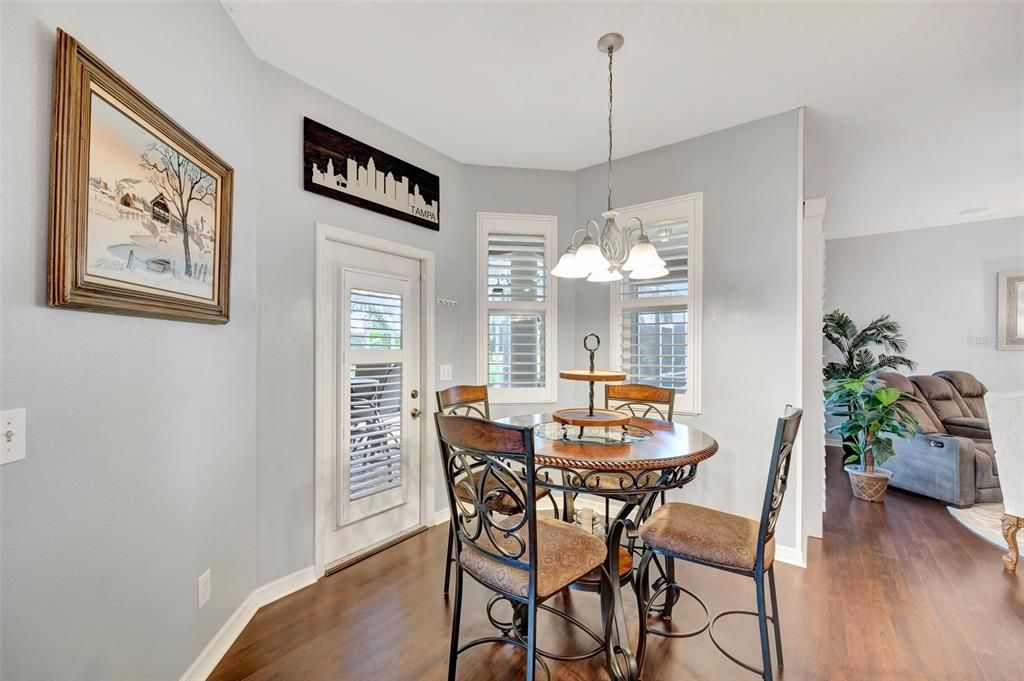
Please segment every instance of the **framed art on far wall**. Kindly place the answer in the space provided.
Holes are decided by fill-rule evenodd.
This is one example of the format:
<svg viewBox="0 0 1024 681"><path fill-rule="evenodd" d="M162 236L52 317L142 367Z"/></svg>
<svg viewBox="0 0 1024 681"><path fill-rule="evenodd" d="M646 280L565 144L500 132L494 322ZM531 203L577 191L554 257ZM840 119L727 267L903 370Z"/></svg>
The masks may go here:
<svg viewBox="0 0 1024 681"><path fill-rule="evenodd" d="M998 328L997 349L1002 350L1024 350L1024 270L999 272L998 284Z"/></svg>
<svg viewBox="0 0 1024 681"><path fill-rule="evenodd" d="M51 306L206 323L227 323L229 316L229 287L233 170L223 161L68 34L58 29L55 79L52 148L48 301Z"/></svg>
<svg viewBox="0 0 1024 681"><path fill-rule="evenodd" d="M304 120L304 189L312 192L436 231L440 231L440 180L438 176L307 117Z"/></svg>

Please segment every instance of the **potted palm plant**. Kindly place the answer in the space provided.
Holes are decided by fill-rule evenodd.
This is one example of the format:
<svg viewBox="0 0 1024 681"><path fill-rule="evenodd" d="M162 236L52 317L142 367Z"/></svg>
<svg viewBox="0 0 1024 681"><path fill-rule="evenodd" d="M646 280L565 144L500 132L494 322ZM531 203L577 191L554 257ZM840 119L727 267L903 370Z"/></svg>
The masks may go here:
<svg viewBox="0 0 1024 681"><path fill-rule="evenodd" d="M827 362L823 368L823 376L826 386L837 385L842 381L872 374L885 369L914 369L915 363L905 356L907 345L899 324L885 314L871 321L860 329L848 315L837 309L825 315L823 319L823 335L839 354L839 360ZM843 437L843 449L848 456L855 453L850 445L850 439Z"/></svg>
<svg viewBox="0 0 1024 681"><path fill-rule="evenodd" d="M918 421L900 400L901 393L898 389L885 386L884 382L869 376L833 382L827 393L826 407L829 414L843 419L840 423L829 428L829 432L842 433L851 454L844 459L845 469L849 475L854 496L869 501L882 501L892 473L880 466L895 454L892 441L893 437L906 438L915 436Z"/></svg>
<svg viewBox="0 0 1024 681"><path fill-rule="evenodd" d="M915 368L915 363L903 355L908 347L899 324L886 315L878 317L861 329L843 312L836 310L823 317L823 335L838 351L841 357L840 361L830 361L823 367L823 377L827 383L869 375L883 369ZM876 356L875 349L880 350Z"/></svg>

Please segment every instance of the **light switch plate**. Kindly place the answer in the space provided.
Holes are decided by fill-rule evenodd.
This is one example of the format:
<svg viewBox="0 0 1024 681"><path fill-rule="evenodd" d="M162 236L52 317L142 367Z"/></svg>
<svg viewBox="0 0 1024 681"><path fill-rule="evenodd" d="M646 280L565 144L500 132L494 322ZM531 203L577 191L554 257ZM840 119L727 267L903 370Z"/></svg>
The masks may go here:
<svg viewBox="0 0 1024 681"><path fill-rule="evenodd" d="M211 574L209 568L197 579L197 609L201 609L208 601L212 593Z"/></svg>
<svg viewBox="0 0 1024 681"><path fill-rule="evenodd" d="M0 411L0 445L2 445L2 453L0 453L0 464L5 464L25 459L26 455L26 412L24 408Z"/></svg>
<svg viewBox="0 0 1024 681"><path fill-rule="evenodd" d="M452 365L448 364L442 364L439 368L439 374L440 372L439 380L444 381L448 381L452 380L453 376L453 369Z"/></svg>

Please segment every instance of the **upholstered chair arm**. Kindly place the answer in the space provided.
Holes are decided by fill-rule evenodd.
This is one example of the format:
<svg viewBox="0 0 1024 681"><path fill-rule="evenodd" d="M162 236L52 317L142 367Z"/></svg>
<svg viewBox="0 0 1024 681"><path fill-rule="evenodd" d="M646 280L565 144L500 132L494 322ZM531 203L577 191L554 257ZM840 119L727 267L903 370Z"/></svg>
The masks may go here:
<svg viewBox="0 0 1024 681"><path fill-rule="evenodd" d="M1002 393L988 393L985 398L993 436L992 440L999 466L999 481L1002 491L1005 513L1016 518L1024 518L1024 391Z"/></svg>
<svg viewBox="0 0 1024 681"><path fill-rule="evenodd" d="M894 440L895 456L886 461L883 467L893 472L892 486L938 499L960 507L971 506L975 501L975 453L974 442L968 438L933 434L920 434L913 438Z"/></svg>

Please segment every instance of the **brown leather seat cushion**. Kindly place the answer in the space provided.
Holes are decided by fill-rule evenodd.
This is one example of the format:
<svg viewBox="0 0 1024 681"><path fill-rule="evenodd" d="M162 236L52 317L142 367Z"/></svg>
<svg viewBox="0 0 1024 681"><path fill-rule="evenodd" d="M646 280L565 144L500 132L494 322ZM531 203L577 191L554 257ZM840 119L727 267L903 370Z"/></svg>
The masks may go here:
<svg viewBox="0 0 1024 681"><path fill-rule="evenodd" d="M945 435L946 431L941 421L921 394L916 385L910 381L907 377L895 372L880 372L876 376L889 387L898 389L905 398L901 397L902 402L909 412L913 414L918 421L920 432L927 434L940 433Z"/></svg>
<svg viewBox="0 0 1024 681"><path fill-rule="evenodd" d="M940 421L944 422L950 418L973 415L963 411L961 400L954 398L954 390L951 383L938 376L916 375L910 377L910 381L916 386Z"/></svg>
<svg viewBox="0 0 1024 681"><path fill-rule="evenodd" d="M741 569L753 570L756 558L757 537L759 527L758 522L744 517L689 504L672 502L661 506L642 526L640 536L646 545L673 556L698 560L708 563ZM775 543L772 537L765 545L764 564L766 568L774 561Z"/></svg>
<svg viewBox="0 0 1024 681"><path fill-rule="evenodd" d="M987 389L983 383L970 373L962 371L940 371L933 375L943 378L955 387L955 398L959 396L961 409L966 411L968 415L987 420L987 412L984 400Z"/></svg>
<svg viewBox="0 0 1024 681"><path fill-rule="evenodd" d="M537 591L539 597L545 598L563 589L604 563L607 553L604 541L575 525L544 517L537 517L538 568ZM488 556L469 545L464 544L459 558L462 566L482 582L497 590L518 595L524 598L528 596L529 577L527 569L509 565ZM497 537L497 542L503 546L507 552L518 553L518 543L514 537L504 538ZM506 527L514 526L521 520L521 516L513 516L504 520L500 524ZM528 542L528 533L524 526L515 536ZM516 559L524 563L529 560L528 552Z"/></svg>
<svg viewBox="0 0 1024 681"><path fill-rule="evenodd" d="M511 482L506 486L512 489L516 494L509 494L504 486L495 474L488 474L485 479L483 492L486 499L488 493L496 490L500 493L492 497L485 502L488 509L504 515L511 515L524 511L518 497L525 501L525 483L521 480L517 482ZM458 498L469 503L474 503L474 496L466 484L457 483L455 487L455 493ZM549 489L537 486L536 491L537 500L549 496ZM474 480L472 489L476 489L476 484Z"/></svg>

